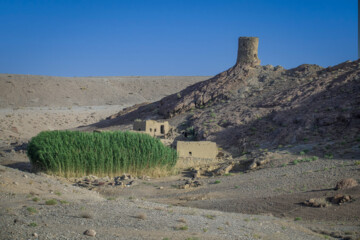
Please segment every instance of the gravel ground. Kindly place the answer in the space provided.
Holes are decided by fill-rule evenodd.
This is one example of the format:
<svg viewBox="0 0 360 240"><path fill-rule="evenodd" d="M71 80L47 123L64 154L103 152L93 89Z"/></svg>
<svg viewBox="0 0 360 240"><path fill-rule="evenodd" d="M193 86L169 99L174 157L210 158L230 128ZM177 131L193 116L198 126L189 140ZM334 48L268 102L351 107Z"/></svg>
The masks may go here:
<svg viewBox="0 0 360 240"><path fill-rule="evenodd" d="M195 208L175 206L145 201L136 198L130 199L122 197L105 199L95 192L69 185L61 180L41 174L25 173L21 171L1 166L1 191L0 195L1 215L0 221L1 239L86 239L90 237L83 234L86 229L94 229L97 233L96 237L102 239L234 239L321 239L321 236L301 226L295 222L270 216L251 215L199 209ZM57 205L47 205L46 202L50 199L56 199ZM38 201L33 200L38 197Z"/></svg>

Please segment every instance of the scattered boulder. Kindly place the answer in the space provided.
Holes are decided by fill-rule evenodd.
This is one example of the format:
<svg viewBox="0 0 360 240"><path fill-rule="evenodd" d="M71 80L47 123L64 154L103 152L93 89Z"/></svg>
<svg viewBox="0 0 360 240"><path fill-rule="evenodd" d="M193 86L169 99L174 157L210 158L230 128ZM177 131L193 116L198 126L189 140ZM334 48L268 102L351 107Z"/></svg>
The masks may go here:
<svg viewBox="0 0 360 240"><path fill-rule="evenodd" d="M184 184L180 185L179 184L179 189L187 189L200 186L202 185L202 183L198 181L188 180L186 180Z"/></svg>
<svg viewBox="0 0 360 240"><path fill-rule="evenodd" d="M357 181L352 178L345 178L347 179L343 179L336 184L335 190L345 189L349 189L354 187L358 185Z"/></svg>
<svg viewBox="0 0 360 240"><path fill-rule="evenodd" d="M135 181L133 180L129 182L126 184L126 187L130 187L130 186L135 184Z"/></svg>
<svg viewBox="0 0 360 240"><path fill-rule="evenodd" d="M331 198L331 202L334 204L336 204L340 205L346 202L350 202L352 199L352 197L350 195L339 194L335 195L335 196Z"/></svg>
<svg viewBox="0 0 360 240"><path fill-rule="evenodd" d="M124 174L124 175L111 178L107 177L99 178L95 176L87 176L81 179L75 179L75 185L77 186L84 187L90 190L94 189L94 187L116 186L125 187L129 187L135 184L135 180L130 180L132 179L136 179L136 178L130 175Z"/></svg>
<svg viewBox="0 0 360 240"><path fill-rule="evenodd" d="M331 205L331 203L340 205L346 202L348 202L352 201L353 198L349 195L342 194L338 194L333 197L325 198L312 198L308 200L306 200L303 204L306 206L320 208L327 207Z"/></svg>
<svg viewBox="0 0 360 240"><path fill-rule="evenodd" d="M255 158L254 161L252 161L248 167L248 170L253 170L258 167L258 165L256 161L255 162Z"/></svg>
<svg viewBox="0 0 360 240"><path fill-rule="evenodd" d="M13 224L23 224L26 222L22 219L21 219L16 218L16 220L15 218L13 222L15 223Z"/></svg>
<svg viewBox="0 0 360 240"><path fill-rule="evenodd" d="M214 171L214 174L217 175L222 175L229 174L230 171L234 168L235 164L234 162L230 162L232 163L227 163L222 165L221 167Z"/></svg>
<svg viewBox="0 0 360 240"><path fill-rule="evenodd" d="M200 167L192 168L191 170L193 178L193 179L200 178L202 176L213 176L215 171L219 168L219 164L215 164L213 165L209 165Z"/></svg>
<svg viewBox="0 0 360 240"><path fill-rule="evenodd" d="M133 177L129 174L124 174L119 178L122 180L134 179L134 177Z"/></svg>
<svg viewBox="0 0 360 240"><path fill-rule="evenodd" d="M144 180L149 181L152 179L148 176L141 176L137 178L141 179L139 180Z"/></svg>
<svg viewBox="0 0 360 240"><path fill-rule="evenodd" d="M123 182L121 177L115 177L114 180L114 185L119 186L125 186L124 182Z"/></svg>
<svg viewBox="0 0 360 240"><path fill-rule="evenodd" d="M84 234L85 235L93 237L97 236L96 235L96 231L92 229L89 229L85 231Z"/></svg>
<svg viewBox="0 0 360 240"><path fill-rule="evenodd" d="M330 205L328 201L324 198L312 198L308 200L306 200L303 204L306 206L319 208L328 207Z"/></svg>
<svg viewBox="0 0 360 240"><path fill-rule="evenodd" d="M201 173L200 169L195 169L194 168L193 179L200 178L201 177Z"/></svg>
<svg viewBox="0 0 360 240"><path fill-rule="evenodd" d="M253 159L249 161L248 162L247 170L253 170L257 168L265 165L270 162L270 153L268 152L263 152L259 154L261 155L253 155L252 157Z"/></svg>

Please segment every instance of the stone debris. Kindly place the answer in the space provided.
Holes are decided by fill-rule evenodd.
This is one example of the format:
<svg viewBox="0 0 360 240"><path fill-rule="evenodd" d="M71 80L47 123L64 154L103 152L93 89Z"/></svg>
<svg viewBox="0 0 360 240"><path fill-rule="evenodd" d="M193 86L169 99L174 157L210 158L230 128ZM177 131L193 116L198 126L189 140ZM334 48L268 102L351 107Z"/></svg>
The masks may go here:
<svg viewBox="0 0 360 240"><path fill-rule="evenodd" d="M330 206L329 202L324 198L310 198L312 199L306 200L303 204L306 206L320 208L326 207Z"/></svg>
<svg viewBox="0 0 360 240"><path fill-rule="evenodd" d="M129 182L126 184L126 187L129 187L135 183L135 181L133 180Z"/></svg>
<svg viewBox="0 0 360 240"><path fill-rule="evenodd" d="M327 207L331 205L331 203L334 204L340 205L346 202L350 202L354 199L349 195L342 194L338 194L333 197L325 198L314 198L307 200L303 203L306 206L320 208Z"/></svg>
<svg viewBox="0 0 360 240"><path fill-rule="evenodd" d="M193 175L193 179L196 179L201 177L201 171L198 169L194 169L193 172L194 170Z"/></svg>
<svg viewBox="0 0 360 240"><path fill-rule="evenodd" d="M14 221L14 224L25 224L25 221L23 219L19 219L18 218L14 219L13 223Z"/></svg>
<svg viewBox="0 0 360 240"><path fill-rule="evenodd" d="M331 201L333 204L337 204L340 205L346 202L348 202L352 201L352 197L350 195L339 194L335 195L332 199L331 197Z"/></svg>
<svg viewBox="0 0 360 240"><path fill-rule="evenodd" d="M202 185L203 184L199 181L195 180L196 181L190 180L186 180L184 184L179 185L179 189L187 189L197 187Z"/></svg>
<svg viewBox="0 0 360 240"><path fill-rule="evenodd" d="M238 164L234 161L226 161L226 162L210 165L200 167L192 168L191 171L193 179L197 179L202 177L203 176L219 176L229 174Z"/></svg>
<svg viewBox="0 0 360 240"><path fill-rule="evenodd" d="M270 162L270 157L271 153L269 152L263 152L258 155L255 155L251 156L252 160L248 161L248 165L247 170L254 170L265 165Z"/></svg>
<svg viewBox="0 0 360 240"><path fill-rule="evenodd" d="M230 162L232 163L227 163L222 165L221 167L214 171L215 176L216 175L222 175L229 174L230 171L234 168L235 164L234 162Z"/></svg>
<svg viewBox="0 0 360 240"><path fill-rule="evenodd" d="M119 176L120 177L115 177L114 180L114 185L120 186L124 186L125 185L123 181L123 178Z"/></svg>
<svg viewBox="0 0 360 240"><path fill-rule="evenodd" d="M95 187L113 186L122 187L122 188L127 187L133 186L136 182L135 179L137 178L128 174L124 174L121 176L117 176L113 178L106 177L100 178L91 175L85 177L81 179L75 179L75 185L78 186L82 187L87 188L91 190Z"/></svg>
<svg viewBox="0 0 360 240"><path fill-rule="evenodd" d="M89 229L85 231L84 234L85 235L93 237L97 236L96 235L96 231L92 229Z"/></svg>
<svg viewBox="0 0 360 240"><path fill-rule="evenodd" d="M349 189L354 187L358 185L357 181L352 178L345 178L347 179L343 179L336 184L335 190L345 189Z"/></svg>
<svg viewBox="0 0 360 240"><path fill-rule="evenodd" d="M122 180L135 179L129 174L122 174L124 175L120 176L121 181Z"/></svg>
<svg viewBox="0 0 360 240"><path fill-rule="evenodd" d="M152 179L148 176L141 176L137 178L141 179L139 180L144 180L149 181Z"/></svg>

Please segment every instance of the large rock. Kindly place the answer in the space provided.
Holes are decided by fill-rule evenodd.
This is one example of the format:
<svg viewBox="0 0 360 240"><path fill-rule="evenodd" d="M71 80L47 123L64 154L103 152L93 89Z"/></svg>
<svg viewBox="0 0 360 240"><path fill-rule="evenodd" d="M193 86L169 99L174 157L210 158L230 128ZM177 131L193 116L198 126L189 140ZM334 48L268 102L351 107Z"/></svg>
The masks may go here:
<svg viewBox="0 0 360 240"><path fill-rule="evenodd" d="M96 231L92 229L89 229L85 231L84 234L85 235L93 237L97 236L96 235Z"/></svg>
<svg viewBox="0 0 360 240"><path fill-rule="evenodd" d="M332 203L340 205L346 202L350 202L352 199L353 198L349 195L338 194L336 195L331 199Z"/></svg>
<svg viewBox="0 0 360 240"><path fill-rule="evenodd" d="M337 183L335 188L336 190L345 189L349 189L354 187L358 185L357 181L352 178L346 178L348 179L343 179Z"/></svg>
<svg viewBox="0 0 360 240"><path fill-rule="evenodd" d="M254 159L248 162L248 165L247 170L253 170L257 168L265 165L270 162L270 157L271 153L269 152L263 152L259 154L254 154L250 157Z"/></svg>
<svg viewBox="0 0 360 240"><path fill-rule="evenodd" d="M324 198L312 198L310 199L305 201L304 204L305 205L311 207L318 207L316 208L328 207L330 205L328 201Z"/></svg>

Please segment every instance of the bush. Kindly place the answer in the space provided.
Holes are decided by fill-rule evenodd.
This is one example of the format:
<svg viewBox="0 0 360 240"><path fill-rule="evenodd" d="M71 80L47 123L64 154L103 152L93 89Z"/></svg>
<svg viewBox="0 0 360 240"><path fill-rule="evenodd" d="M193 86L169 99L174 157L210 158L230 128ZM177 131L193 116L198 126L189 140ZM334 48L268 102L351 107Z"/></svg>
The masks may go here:
<svg viewBox="0 0 360 240"><path fill-rule="evenodd" d="M57 205L57 200L53 199L49 200L48 200L44 203L47 205Z"/></svg>
<svg viewBox="0 0 360 240"><path fill-rule="evenodd" d="M33 222L31 222L28 226L32 227L36 227L37 225L37 223Z"/></svg>
<svg viewBox="0 0 360 240"><path fill-rule="evenodd" d="M37 213L37 210L36 209L32 207L28 207L27 210L29 213L33 214Z"/></svg>
<svg viewBox="0 0 360 240"><path fill-rule="evenodd" d="M169 170L176 164L177 156L176 151L163 145L160 140L152 137L146 134L130 132L123 132L119 131L113 132L93 132L61 131L45 131L32 138L28 145L28 155L33 166L37 170L67 177L72 176L82 176L91 174L99 176L110 176L119 175L125 172L135 174L148 172L152 169L161 168L165 168Z"/></svg>

